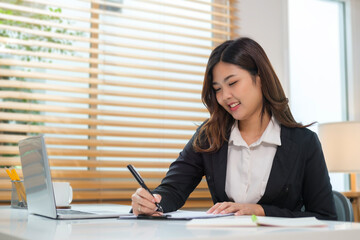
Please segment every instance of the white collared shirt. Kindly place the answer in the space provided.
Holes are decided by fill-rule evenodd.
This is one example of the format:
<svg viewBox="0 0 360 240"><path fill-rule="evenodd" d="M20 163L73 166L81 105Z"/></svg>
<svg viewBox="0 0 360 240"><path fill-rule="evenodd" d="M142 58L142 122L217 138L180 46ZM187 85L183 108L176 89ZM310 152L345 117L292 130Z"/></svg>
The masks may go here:
<svg viewBox="0 0 360 240"><path fill-rule="evenodd" d="M273 116L261 137L249 147L242 137L238 127L238 122L237 120L232 128L229 141L226 180L225 189L227 196L236 203L257 203L263 195L267 184L275 154L278 146L281 146L281 142L280 135L281 129L280 125Z"/></svg>

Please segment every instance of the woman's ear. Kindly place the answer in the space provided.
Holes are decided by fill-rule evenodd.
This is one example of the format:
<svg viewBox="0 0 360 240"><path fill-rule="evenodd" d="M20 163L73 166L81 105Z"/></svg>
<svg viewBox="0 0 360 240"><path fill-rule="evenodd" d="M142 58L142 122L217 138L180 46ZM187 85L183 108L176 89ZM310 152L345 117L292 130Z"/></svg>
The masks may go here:
<svg viewBox="0 0 360 240"><path fill-rule="evenodd" d="M259 74L258 74L255 76L255 80L256 84L260 84L260 88L261 86L261 79Z"/></svg>

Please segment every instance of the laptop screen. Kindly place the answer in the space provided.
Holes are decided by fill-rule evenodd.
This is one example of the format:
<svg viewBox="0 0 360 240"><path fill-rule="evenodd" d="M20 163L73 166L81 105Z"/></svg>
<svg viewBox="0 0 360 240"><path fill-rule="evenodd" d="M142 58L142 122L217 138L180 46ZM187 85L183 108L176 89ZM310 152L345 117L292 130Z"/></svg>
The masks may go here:
<svg viewBox="0 0 360 240"><path fill-rule="evenodd" d="M45 216L52 218L56 218L56 208L51 177L50 169L48 161L45 143L44 139L42 135L39 135L19 141L19 148L25 187L26 191L28 209L29 213Z"/></svg>

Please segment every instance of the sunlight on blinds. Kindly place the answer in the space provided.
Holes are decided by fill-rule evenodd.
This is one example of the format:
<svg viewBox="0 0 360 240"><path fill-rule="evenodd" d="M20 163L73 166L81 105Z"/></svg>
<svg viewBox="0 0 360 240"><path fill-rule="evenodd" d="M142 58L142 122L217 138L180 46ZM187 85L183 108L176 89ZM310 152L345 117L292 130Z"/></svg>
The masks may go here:
<svg viewBox="0 0 360 240"><path fill-rule="evenodd" d="M228 39L236 37L233 22L236 18L230 13L236 10L227 1L143 0L67 0L59 1L35 0L13 1L0 1L0 149L1 155L0 166L20 166L17 142L29 135L44 134L54 181L69 181L73 187L75 201L129 201L132 192L138 187L125 167L129 162L137 168L152 188L157 186L171 162L175 160L185 144L191 137L198 125L209 116L201 101L200 96L207 59L214 46ZM194 206L208 202L210 196L203 181L191 196ZM0 202L10 199L10 184L6 180L5 172L0 172L0 185L8 191L0 191Z"/></svg>

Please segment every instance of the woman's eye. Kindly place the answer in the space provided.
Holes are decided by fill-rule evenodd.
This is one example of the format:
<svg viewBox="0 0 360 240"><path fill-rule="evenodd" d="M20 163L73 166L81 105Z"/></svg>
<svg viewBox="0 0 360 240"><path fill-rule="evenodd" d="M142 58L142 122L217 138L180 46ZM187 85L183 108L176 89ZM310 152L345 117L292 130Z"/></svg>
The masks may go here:
<svg viewBox="0 0 360 240"><path fill-rule="evenodd" d="M236 81L229 83L229 86L231 86L237 83L239 81Z"/></svg>
<svg viewBox="0 0 360 240"><path fill-rule="evenodd" d="M215 88L217 89L214 88L215 93L216 92L218 92L222 89L220 88Z"/></svg>

